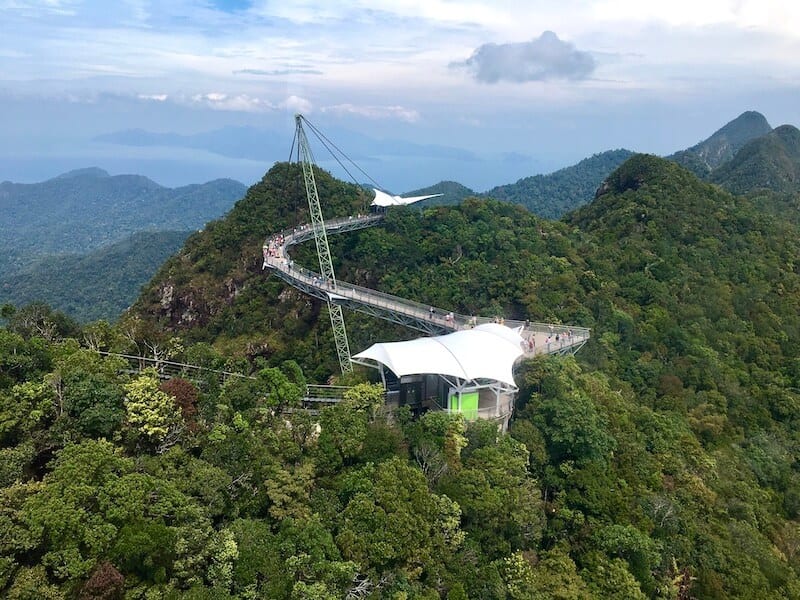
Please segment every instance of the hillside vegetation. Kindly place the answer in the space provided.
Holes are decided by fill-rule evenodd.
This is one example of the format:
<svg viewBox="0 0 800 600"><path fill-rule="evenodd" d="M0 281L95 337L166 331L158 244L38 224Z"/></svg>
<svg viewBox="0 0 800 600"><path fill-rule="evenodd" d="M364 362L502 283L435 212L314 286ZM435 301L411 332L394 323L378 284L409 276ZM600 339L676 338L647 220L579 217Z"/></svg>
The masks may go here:
<svg viewBox="0 0 800 600"><path fill-rule="evenodd" d="M149 280L164 260L178 248L189 231L202 228L206 222L223 214L247 191L243 184L230 180L219 180L172 189L163 187L142 176L130 175L111 176L100 168L89 168L69 172L47 181L33 184L0 183L0 303L45 302L82 321L101 318L113 320L137 298L141 286Z"/></svg>
<svg viewBox="0 0 800 600"><path fill-rule="evenodd" d="M421 201L416 205L428 207L432 206L451 205L459 204L463 200L468 197L479 195L471 189L459 183L451 181L443 181L428 187L406 193L404 196L416 196L434 194L442 194L442 196Z"/></svg>
<svg viewBox="0 0 800 600"><path fill-rule="evenodd" d="M209 223L205 230L190 236L181 251L165 263L134 306L132 316L146 320L159 329L180 335L191 341L215 341L229 353L253 358L259 357L270 358L275 365L289 358L295 359L314 380L324 379L333 371L337 359L327 351L330 337L324 313L320 328L320 306L262 271L262 245L267 235L309 220L301 170L298 164L276 163L260 182L251 187L224 219ZM325 199L326 217L366 212L372 196L359 187L333 179L329 174L319 171L317 178L319 196ZM306 265L316 269L314 258ZM333 243L335 257L341 256Z"/></svg>
<svg viewBox="0 0 800 600"><path fill-rule="evenodd" d="M189 232L142 232L134 234L128 238L85 254L70 254L58 255L29 265L17 273L7 276L0 284L0 304L7 302L20 306L32 302L44 302L82 322L92 321L101 319L113 321L136 300L143 286L151 279L160 265L181 248Z"/></svg>
<svg viewBox="0 0 800 600"><path fill-rule="evenodd" d="M572 210L590 201L598 187L609 174L633 153L625 148L599 153L585 159L576 164L548 174L542 174L523 178L514 183L497 186L485 192L478 193L456 182L443 182L405 194L409 196L443 193L443 196L423 201L419 204L426 207L457 204L469 197L490 198L521 205L536 215L551 219L558 219Z"/></svg>
<svg viewBox="0 0 800 600"><path fill-rule="evenodd" d="M330 239L340 278L455 310L591 326L593 340L574 358L540 358L521 365L519 403L509 434L499 434L495 425L432 412L415 421L407 412L386 416L375 388L362 384L316 418L298 409L303 382L332 376L337 365L324 309L260 270L260 246L266 234L306 220L298 167L278 164L225 217L189 238L181 252L167 262L120 325L93 324L81 330L40 306L5 311L8 326L0 331L0 592L10 597L316 598L645 599L773 599L800 598L800 422L800 276L796 262L800 246L796 220L775 217L755 199L734 196L665 159L637 154L615 169L594 201L559 222L546 221L513 204L472 198L455 207L392 210L383 226ZM121 375L122 364L79 349L72 336L98 348L155 354L252 374L253 378L159 384L153 374ZM329 216L364 210L361 190L318 171L318 185ZM393 339L391 327L347 313L354 351L378 339ZM302 247L296 261L313 266L313 249Z"/></svg>
<svg viewBox="0 0 800 600"><path fill-rule="evenodd" d="M776 128L768 134L752 141L741 149L733 158L712 173L710 179L734 193L745 193L757 190L771 190L777 192L800 192L800 130L790 125L784 125Z"/></svg>
<svg viewBox="0 0 800 600"><path fill-rule="evenodd" d="M617 149L596 154L581 161L575 165L544 175L538 175L521 179L515 183L496 187L485 192L483 196L522 205L535 214L550 219L557 219L591 200L596 190L607 176L634 153L625 149Z"/></svg>
<svg viewBox="0 0 800 600"><path fill-rule="evenodd" d="M755 111L746 111L716 131L709 137L686 149L674 153L666 158L679 164L700 178L718 183L733 193L742 194L758 190L769 190L779 193L796 192L800 162L793 126L783 126L773 130L763 115ZM620 149L599 153L585 159L576 164L551 173L525 177L512 184L501 185L484 192L475 192L455 182L444 182L412 192L406 195L443 193L444 196L425 201L423 206L454 205L471 196L496 199L522 205L535 214L550 219L558 219L591 201L600 185L609 174L633 154L630 150Z"/></svg>
<svg viewBox="0 0 800 600"><path fill-rule="evenodd" d="M136 232L190 230L201 229L206 222L223 214L245 193L245 186L232 180L217 180L200 185L191 185L173 189L161 186L143 176L133 175L112 176L100 169L92 168L73 171L41 183L21 184L5 181L0 184L0 228L5 233L0 240L0 277L25 267L32 261L52 255L86 252L123 239Z"/></svg>

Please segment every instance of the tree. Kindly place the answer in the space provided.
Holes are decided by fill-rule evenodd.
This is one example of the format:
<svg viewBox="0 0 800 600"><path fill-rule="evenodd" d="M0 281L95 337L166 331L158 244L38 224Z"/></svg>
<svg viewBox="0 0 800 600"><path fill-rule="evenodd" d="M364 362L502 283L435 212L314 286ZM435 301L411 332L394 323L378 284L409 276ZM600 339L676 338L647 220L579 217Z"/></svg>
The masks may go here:
<svg viewBox="0 0 800 600"><path fill-rule="evenodd" d="M576 565L562 547L543 552L534 568L522 553L518 552L503 560L502 572L507 585L510 597L516 600L590 600L592 597L589 590L577 571Z"/></svg>
<svg viewBox="0 0 800 600"><path fill-rule="evenodd" d="M6 597L10 600L63 600L67 597L59 588L48 580L47 574L45 569L41 564L30 568L23 568L17 573L13 583L7 593Z"/></svg>
<svg viewBox="0 0 800 600"><path fill-rule="evenodd" d="M461 470L453 476L444 480L438 488L458 504L463 512L464 527L472 539L479 541L484 553L491 558L499 558L519 549L533 549L541 538L544 525L544 511L539 490L528 471L528 453L523 444L508 436L502 436L497 443L476 449L468 455Z"/></svg>
<svg viewBox="0 0 800 600"><path fill-rule="evenodd" d="M80 332L80 326L72 319L60 311L55 311L45 303L39 302L34 302L21 307L12 314L9 321L8 329L27 338L40 337L48 341L60 340L69 337L77 337Z"/></svg>
<svg viewBox="0 0 800 600"><path fill-rule="evenodd" d="M175 377L166 381L161 384L159 389L172 397L177 405L180 409L183 420L191 430L196 427L195 418L197 411L197 405L199 397L199 393L196 387L191 382L184 379Z"/></svg>
<svg viewBox="0 0 800 600"><path fill-rule="evenodd" d="M106 486L133 470L133 462L120 455L119 451L106 441L86 441L65 447L56 458L52 471L45 476L43 488L26 500L21 510L21 520L34 537L42 556L41 563L49 568L58 579L78 580L88 575L98 557L109 551L118 529L97 510L97 503Z"/></svg>
<svg viewBox="0 0 800 600"><path fill-rule="evenodd" d="M576 385L578 370L575 366L550 359L542 362L539 372L530 372L527 377L539 377L541 393L534 395L531 399L530 409L533 413L532 420L542 432L546 440L551 461L555 463L572 460L581 465L589 461L607 462L616 444L614 438L609 434L606 416L595 405L585 392Z"/></svg>
<svg viewBox="0 0 800 600"><path fill-rule="evenodd" d="M374 578L389 572L401 573L412 582L428 576L433 577L441 568L442 559L461 545L465 537L460 528L460 508L446 496L438 496L429 492L423 474L399 458L392 458L376 466L370 488L357 492L342 511L339 521L339 532L335 539L344 557L357 563Z"/></svg>
<svg viewBox="0 0 800 600"><path fill-rule="evenodd" d="M118 329L104 320L100 320L87 324L83 329L83 338L84 342L88 348L94 351L107 351L113 348L117 348L123 342L124 338Z"/></svg>
<svg viewBox="0 0 800 600"><path fill-rule="evenodd" d="M267 400L267 405L275 409L280 410L290 407L298 408L305 391L301 385L292 381L289 377L280 370L276 368L267 368L258 372L257 376L259 380L264 382L266 386ZM293 377L302 381L302 374L298 369L293 372Z"/></svg>
<svg viewBox="0 0 800 600"><path fill-rule="evenodd" d="M322 410L319 421L321 430L319 435L316 454L318 467L321 472L332 473L339 469L344 464L352 464L361 453L366 439L371 412L362 402L360 398L354 398L345 400Z"/></svg>
<svg viewBox="0 0 800 600"><path fill-rule="evenodd" d="M630 571L640 583L645 591L651 592L656 585L651 573L660 561L659 545L649 537L630 525L610 525L601 529L597 533L599 547L611 556L625 559L629 566Z"/></svg>
<svg viewBox="0 0 800 600"><path fill-rule="evenodd" d="M52 358L51 348L44 340L35 338L27 340L20 335L12 332L4 328L0 328L0 390L9 387L14 384L37 378L42 375L50 369Z"/></svg>
<svg viewBox="0 0 800 600"><path fill-rule="evenodd" d="M55 419L56 415L55 397L52 389L47 383L30 381L18 384L6 392L0 391L0 445L15 445L21 441L34 430L45 427Z"/></svg>
<svg viewBox="0 0 800 600"><path fill-rule="evenodd" d="M172 397L159 389L159 382L155 371L149 370L124 386L126 394L125 401L126 418L128 423L140 437L147 441L152 446L157 446L164 442L169 434L176 431L180 422L180 414L179 409Z"/></svg>
<svg viewBox="0 0 800 600"><path fill-rule="evenodd" d="M79 600L122 600L124 593L124 585L125 579L121 573L108 561L102 561L96 565L91 575L81 588L78 596Z"/></svg>

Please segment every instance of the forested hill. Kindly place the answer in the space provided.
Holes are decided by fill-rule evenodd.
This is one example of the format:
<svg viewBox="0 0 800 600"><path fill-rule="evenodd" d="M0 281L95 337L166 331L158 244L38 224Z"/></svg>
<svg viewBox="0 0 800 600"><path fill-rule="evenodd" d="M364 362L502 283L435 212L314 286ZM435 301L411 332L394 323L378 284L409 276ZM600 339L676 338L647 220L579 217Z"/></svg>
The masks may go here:
<svg viewBox="0 0 800 600"><path fill-rule="evenodd" d="M663 159L637 154L612 173L596 199L561 222L546 221L513 204L471 198L456 207L391 210L382 226L331 238L339 277L455 310L573 323L593 327L592 341L573 358L540 357L518 368L519 402L509 435L499 434L494 423L473 423L442 413L381 415L377 389L359 385L344 402L313 416L297 409L304 381L326 379L338 366L327 316L320 306L259 269L264 235L306 220L300 169L278 163L224 218L189 238L181 252L167 262L124 321L117 328L96 324L80 332L54 321L47 327L28 310L10 315L0 338L0 595L24 597L302 598L577 599L762 600L800 597L800 290L800 233L793 220L778 218ZM96 347L160 352L197 363L238 368L254 376L197 388L186 380L160 386L153 373L128 379L120 362L103 359L58 336L77 336ZM357 188L318 172L318 187L328 218L362 210L369 199ZM395 336L384 325L346 313L353 351ZM315 264L311 243L297 252L297 263Z"/></svg>
<svg viewBox="0 0 800 600"><path fill-rule="evenodd" d="M634 153L625 149L617 149L596 154L573 165L546 175L538 175L521 179L515 183L496 187L484 192L482 196L520 204L539 216L552 219L557 219L578 207L590 201L598 187L609 174Z"/></svg>
<svg viewBox="0 0 800 600"><path fill-rule="evenodd" d="M722 165L712 173L710 179L735 193L746 193L751 191L767 189L777 192L800 192L800 130L791 125L781 125L766 135L753 140L742 148L730 161Z"/></svg>
<svg viewBox="0 0 800 600"><path fill-rule="evenodd" d="M149 280L167 257L178 248L189 231L202 228L207 221L221 216L246 192L245 186L233 180L219 180L172 189L161 186L143 176L129 175L112 176L98 167L69 172L44 182L32 184L0 183L0 293L0 303L44 302L82 321L101 318L113 320L138 297L141 285Z"/></svg>
<svg viewBox="0 0 800 600"><path fill-rule="evenodd" d="M456 182L443 182L404 194L410 196L443 193L443 196L421 202L422 206L454 205L471 196L496 199L521 205L537 215L551 219L558 219L570 211L590 201L598 187L610 173L634 153L623 149L602 152L582 160L576 164L556 171L552 173L522 178L515 183L497 186L485 192L478 193Z"/></svg>
<svg viewBox="0 0 800 600"><path fill-rule="evenodd" d="M417 196L433 194L444 194L441 196L421 201L418 206L456 205L468 197L479 195L471 189L457 182L449 181L443 181L428 187L406 193L404 196Z"/></svg>
<svg viewBox="0 0 800 600"><path fill-rule="evenodd" d="M323 380L333 372L337 359L326 351L329 333L325 313L320 324L321 306L262 271L262 245L267 235L309 221L305 190L300 165L277 162L260 181L251 187L224 218L208 224L204 230L189 237L181 251L167 261L145 289L128 318L139 317L165 331L179 334L192 341L211 341L233 354L267 357L276 362L292 358L302 364L312 378ZM326 172L317 169L316 180L325 218L367 212L373 195L358 186L335 180ZM338 257L334 238L331 238L334 257ZM310 268L318 269L314 259L307 263Z"/></svg>
<svg viewBox="0 0 800 600"><path fill-rule="evenodd" d="M0 305L9 302L19 306L32 302L44 302L82 322L87 322L102 319L112 322L139 297L142 286L150 280L159 266L181 247L190 232L140 232L120 241L84 254L62 254L34 263L7 277L0 284Z"/></svg>
<svg viewBox="0 0 800 600"><path fill-rule="evenodd" d="M693 172L700 177L705 177L713 170L733 158L739 150L749 142L769 133L772 129L764 116L756 111L746 111L719 129L706 139L685 150L676 153L668 157Z"/></svg>
<svg viewBox="0 0 800 600"><path fill-rule="evenodd" d="M734 193L746 193L758 189L768 189L778 192L795 191L800 162L790 126L783 126L773 132L765 117L756 111L746 111L716 131L705 140L667 157L692 172L698 177L719 183ZM444 196L426 201L427 206L456 204L471 196L490 198L520 204L539 216L556 219L589 202L604 179L615 169L633 154L630 150L618 149L596 154L573 165L548 174L525 177L512 184L501 185L484 192L475 192L455 182L444 182L408 193L412 195L443 193Z"/></svg>
<svg viewBox="0 0 800 600"><path fill-rule="evenodd" d="M166 188L140 175L111 175L101 169L91 168L71 172L40 183L28 184L0 182L0 229L5 233L0 240L0 276L17 269L33 259L51 254L82 253L125 238L138 231L192 230L201 228L207 221L222 215L244 194L246 188L241 183L226 179L176 188Z"/></svg>

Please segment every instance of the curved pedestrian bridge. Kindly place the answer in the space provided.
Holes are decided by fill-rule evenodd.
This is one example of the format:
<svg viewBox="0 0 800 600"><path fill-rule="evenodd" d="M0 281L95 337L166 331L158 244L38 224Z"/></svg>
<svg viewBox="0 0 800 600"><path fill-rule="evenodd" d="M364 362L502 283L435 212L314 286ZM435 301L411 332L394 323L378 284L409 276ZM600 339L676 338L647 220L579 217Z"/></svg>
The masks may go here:
<svg viewBox="0 0 800 600"><path fill-rule="evenodd" d="M573 354L587 342L590 336L590 329L586 328L544 323L535 323L459 314L440 307L435 307L368 288L336 280L327 280L320 274L295 264L289 253L292 246L314 238L314 228L310 225L304 224L269 236L264 244L264 269L269 269L286 282L306 294L336 305L376 317L433 335L438 335L471 328L483 323L500 322L510 327L522 327L521 335L527 342L524 349L526 355L543 354ZM377 225L383 220L383 214L371 214L345 217L325 222L325 229L328 234L344 233Z"/></svg>

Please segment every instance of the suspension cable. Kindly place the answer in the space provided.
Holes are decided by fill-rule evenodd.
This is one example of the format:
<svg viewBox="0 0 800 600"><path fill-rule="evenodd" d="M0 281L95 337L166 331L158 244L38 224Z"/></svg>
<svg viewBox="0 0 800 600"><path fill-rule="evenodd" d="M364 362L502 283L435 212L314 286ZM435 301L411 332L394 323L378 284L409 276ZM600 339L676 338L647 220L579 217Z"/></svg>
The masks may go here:
<svg viewBox="0 0 800 600"><path fill-rule="evenodd" d="M363 175L378 188L383 189L380 185L342 150L304 117L303 120L341 167L350 177L356 185L362 185L353 175L342 162L337 155L330 147L334 149Z"/></svg>

